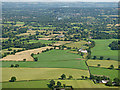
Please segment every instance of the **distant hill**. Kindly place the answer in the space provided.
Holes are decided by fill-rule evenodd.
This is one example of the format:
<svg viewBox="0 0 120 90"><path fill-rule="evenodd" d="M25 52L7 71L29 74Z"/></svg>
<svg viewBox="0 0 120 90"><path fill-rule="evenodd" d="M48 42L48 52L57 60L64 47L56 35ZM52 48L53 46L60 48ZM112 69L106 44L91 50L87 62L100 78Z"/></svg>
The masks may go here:
<svg viewBox="0 0 120 90"><path fill-rule="evenodd" d="M6 8L9 7L9 8L12 7L10 8L17 6L16 9L18 7L19 8L23 8L27 6L28 7L45 7L43 8L47 7L45 8L56 7L67 7L65 8L70 7L118 7L118 3L116 2L31 2L33 3L29 2L4 2L2 3L4 8L5 6Z"/></svg>

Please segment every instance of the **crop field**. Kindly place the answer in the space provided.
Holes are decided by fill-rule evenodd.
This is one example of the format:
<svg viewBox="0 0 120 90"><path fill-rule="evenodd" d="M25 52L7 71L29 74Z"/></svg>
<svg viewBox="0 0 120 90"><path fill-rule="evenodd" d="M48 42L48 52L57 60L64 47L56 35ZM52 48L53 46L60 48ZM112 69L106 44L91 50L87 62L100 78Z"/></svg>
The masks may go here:
<svg viewBox="0 0 120 90"><path fill-rule="evenodd" d="M71 42L72 41L59 41L54 44L56 46L67 44Z"/></svg>
<svg viewBox="0 0 120 90"><path fill-rule="evenodd" d="M94 40L96 45L95 46L92 50L91 48L92 56L97 56L98 60L101 55L102 57L103 55L104 59L110 58L112 60L118 60L118 50L111 50L109 46L108 46L111 42L115 40L115 39L106 39L102 40L98 39L99 40ZM116 40L117 40L118 39L116 39Z"/></svg>
<svg viewBox="0 0 120 90"><path fill-rule="evenodd" d="M98 67L89 67L90 71L93 75L102 75L110 77L110 79L118 78L119 70L109 69L102 68Z"/></svg>
<svg viewBox="0 0 120 90"><path fill-rule="evenodd" d="M38 61L36 62L24 62L20 61L22 62L10 61L3 61L2 63L2 67L10 67L11 64L19 64L21 68L22 67L31 67L38 68L42 67L55 68L71 68L80 69L87 70L87 67L85 63L85 60L81 60L81 58L80 60L81 56L76 54L70 53L68 53L68 50L53 50L49 51L35 55L34 56L34 57L38 57ZM25 56L29 56L27 54L28 52L24 53L21 52L21 54L24 54ZM36 54L39 50L42 50L40 49L38 50L36 50ZM29 54L30 56L30 53L34 53L33 52L29 52ZM23 55L21 56L23 59ZM2 59L6 60L5 58ZM35 53L35 49L34 52Z"/></svg>
<svg viewBox="0 0 120 90"><path fill-rule="evenodd" d="M82 47L86 48L86 46L82 46L88 42L84 41L80 41L78 42L73 42L69 44L64 45L68 47L73 47L71 48L75 47L80 48L84 48Z"/></svg>
<svg viewBox="0 0 120 90"><path fill-rule="evenodd" d="M64 68L2 68L2 74L3 78L2 76L2 81L9 81L12 76L15 76L17 79L17 81L28 80L36 80L51 79L56 79L60 78L61 75L64 74L68 77L67 78L71 75L72 75L74 79L81 78L82 75L90 77L89 76L89 71L87 70L74 69Z"/></svg>
<svg viewBox="0 0 120 90"><path fill-rule="evenodd" d="M16 22L16 25L13 26L23 26L24 24L24 22Z"/></svg>
<svg viewBox="0 0 120 90"><path fill-rule="evenodd" d="M107 68L111 66L109 65L113 65L115 67L113 68L118 68L119 61L118 63L118 61L110 60L88 60L87 62L89 66L98 66L96 65L100 64L100 67L104 67Z"/></svg>
<svg viewBox="0 0 120 90"><path fill-rule="evenodd" d="M48 48L52 48L48 46L46 47L45 47L34 49L23 51L16 53L14 54L16 55L9 55L1 59L0 58L0 62L1 60L8 61L23 61L23 59L26 59L28 61L33 61L33 58L31 56L32 53L36 53L35 54L39 52L40 53L43 51L41 50L46 50Z"/></svg>

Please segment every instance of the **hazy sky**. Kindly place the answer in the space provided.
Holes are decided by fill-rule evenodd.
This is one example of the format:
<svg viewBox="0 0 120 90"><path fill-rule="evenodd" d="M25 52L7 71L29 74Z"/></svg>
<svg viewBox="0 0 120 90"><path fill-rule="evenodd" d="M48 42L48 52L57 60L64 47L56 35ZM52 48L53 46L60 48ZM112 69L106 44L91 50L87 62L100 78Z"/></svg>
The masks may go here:
<svg viewBox="0 0 120 90"><path fill-rule="evenodd" d="M5 2L74 2L78 1L85 2L119 2L120 0L0 0L0 1Z"/></svg>

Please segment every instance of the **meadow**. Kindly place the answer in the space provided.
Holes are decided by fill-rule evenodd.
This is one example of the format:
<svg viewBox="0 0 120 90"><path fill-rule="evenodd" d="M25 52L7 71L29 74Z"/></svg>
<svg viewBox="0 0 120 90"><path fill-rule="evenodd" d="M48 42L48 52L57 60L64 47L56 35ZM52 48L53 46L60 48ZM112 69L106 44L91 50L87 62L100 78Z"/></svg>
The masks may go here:
<svg viewBox="0 0 120 90"><path fill-rule="evenodd" d="M44 80L52 79L56 79L61 78L59 77L63 74L65 74L67 78L71 75L72 75L74 79L82 78L80 77L83 75L89 77L89 71L87 70L74 69L66 68L2 68L2 77L3 75L2 79L3 83L5 81L9 81L12 76L15 76L17 79L17 81L32 80L42 80L46 79Z"/></svg>
<svg viewBox="0 0 120 90"><path fill-rule="evenodd" d="M29 43L36 43L40 42L44 44L50 44L55 42L55 41L43 40L29 40Z"/></svg>
<svg viewBox="0 0 120 90"><path fill-rule="evenodd" d="M119 72L119 70L111 69L102 68L98 67L89 67L91 74L96 75L102 75L110 77L110 79L118 78Z"/></svg>
<svg viewBox="0 0 120 90"><path fill-rule="evenodd" d="M92 40L95 41L95 47L91 49L92 54L92 58L93 56L97 56L98 60L101 55L102 57L103 55L104 59L110 58L112 60L118 60L118 50L111 50L109 46L108 45L113 41L118 39L106 39L102 40L98 39L96 40Z"/></svg>
<svg viewBox="0 0 120 90"><path fill-rule="evenodd" d="M113 65L115 67L113 68L118 68L118 66L119 62L114 60L90 60L90 58L87 62L89 66L93 66L97 67L98 64L100 64L100 67L104 67L107 68L111 66L109 65Z"/></svg>

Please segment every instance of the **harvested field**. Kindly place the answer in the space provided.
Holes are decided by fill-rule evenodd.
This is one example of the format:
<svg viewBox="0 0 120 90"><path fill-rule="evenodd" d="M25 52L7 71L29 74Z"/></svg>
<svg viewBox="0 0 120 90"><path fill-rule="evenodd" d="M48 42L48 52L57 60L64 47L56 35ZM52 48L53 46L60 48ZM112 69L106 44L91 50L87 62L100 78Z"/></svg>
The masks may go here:
<svg viewBox="0 0 120 90"><path fill-rule="evenodd" d="M35 53L39 53L37 52L41 53L41 51L46 49L49 48L49 49L53 47L46 46L48 47L45 47L34 49L24 51L16 53L14 54L16 55L9 55L1 59L0 60L9 61L23 61L23 59L26 59L26 61L33 61L33 58L31 56L32 53L37 54Z"/></svg>
<svg viewBox="0 0 120 90"><path fill-rule="evenodd" d="M55 43L54 46L58 46L66 44L72 42L70 41L59 41Z"/></svg>
<svg viewBox="0 0 120 90"><path fill-rule="evenodd" d="M114 60L88 60L87 62L89 66L98 66L96 65L100 64L100 67L104 67L107 68L111 66L109 65L113 65L115 68L119 68L118 67L119 62Z"/></svg>

